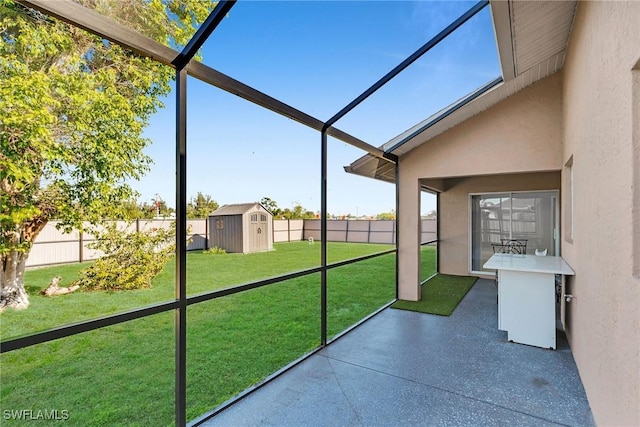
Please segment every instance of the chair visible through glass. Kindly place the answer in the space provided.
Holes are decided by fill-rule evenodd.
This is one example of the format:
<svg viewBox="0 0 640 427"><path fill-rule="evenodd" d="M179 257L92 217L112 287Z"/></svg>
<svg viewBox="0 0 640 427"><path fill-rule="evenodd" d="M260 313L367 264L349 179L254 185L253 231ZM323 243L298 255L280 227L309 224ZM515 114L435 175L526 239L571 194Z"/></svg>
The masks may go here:
<svg viewBox="0 0 640 427"><path fill-rule="evenodd" d="M501 239L501 244L492 244L493 252L496 253L523 254L526 254L527 246L527 239Z"/></svg>

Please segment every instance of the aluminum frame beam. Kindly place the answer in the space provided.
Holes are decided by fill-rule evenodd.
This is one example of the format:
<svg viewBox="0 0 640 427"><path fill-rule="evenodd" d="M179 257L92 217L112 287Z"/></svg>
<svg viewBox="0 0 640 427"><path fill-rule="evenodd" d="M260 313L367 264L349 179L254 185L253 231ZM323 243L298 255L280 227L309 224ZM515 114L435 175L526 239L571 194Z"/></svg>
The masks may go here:
<svg viewBox="0 0 640 427"><path fill-rule="evenodd" d="M176 68L175 62L180 55L180 53L109 18L70 0L16 0L20 3L109 40L140 55L150 58L165 65ZM397 157L367 143L345 132L331 126L326 126L324 122L257 90L197 61L191 60L186 67L187 73L191 76L274 112L321 132L325 127L328 135L354 146L376 157L386 158L392 161L397 161Z"/></svg>
<svg viewBox="0 0 640 427"><path fill-rule="evenodd" d="M187 310L186 273L187 265L186 261L187 231L186 206L187 171L187 74L185 69L176 69L176 153L175 157L176 163L176 246L175 251L176 255L175 276L175 297L178 302L178 306L174 312L175 318L175 426L181 426L186 425L186 388L187 354L186 350L187 342Z"/></svg>
<svg viewBox="0 0 640 427"><path fill-rule="evenodd" d="M213 9L207 19L203 22L179 55L174 59L173 63L177 69L182 69L191 60L206 41L211 34L228 13L235 4L237 0L222 0Z"/></svg>
<svg viewBox="0 0 640 427"><path fill-rule="evenodd" d="M489 0L481 0L469 9L462 15L417 50L365 91L326 122L326 126L331 126L358 105L378 90L414 62L425 54L480 11L489 4Z"/></svg>

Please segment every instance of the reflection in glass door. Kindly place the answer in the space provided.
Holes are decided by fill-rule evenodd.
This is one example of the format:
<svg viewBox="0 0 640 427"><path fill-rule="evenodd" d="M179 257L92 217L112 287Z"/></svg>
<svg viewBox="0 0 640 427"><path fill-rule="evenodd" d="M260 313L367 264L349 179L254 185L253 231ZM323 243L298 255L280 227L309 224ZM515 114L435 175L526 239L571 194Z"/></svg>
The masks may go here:
<svg viewBox="0 0 640 427"><path fill-rule="evenodd" d="M557 255L559 247L556 237L558 225L557 202L557 191L549 192L526 192L471 195L471 270L475 272L486 271L481 267L493 253L492 244L500 244L502 239L525 239L527 243L527 254L534 254L536 250L547 250L547 255Z"/></svg>

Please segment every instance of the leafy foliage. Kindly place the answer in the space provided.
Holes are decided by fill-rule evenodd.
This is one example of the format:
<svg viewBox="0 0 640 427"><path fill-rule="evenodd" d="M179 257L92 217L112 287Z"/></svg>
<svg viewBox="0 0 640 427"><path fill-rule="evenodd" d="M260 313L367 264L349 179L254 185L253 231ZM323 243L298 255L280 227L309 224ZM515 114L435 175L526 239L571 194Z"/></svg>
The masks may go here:
<svg viewBox="0 0 640 427"><path fill-rule="evenodd" d="M377 217L378 220L394 220L396 219L396 215L395 210L392 209L390 212L386 212L378 214Z"/></svg>
<svg viewBox="0 0 640 427"><path fill-rule="evenodd" d="M288 208L282 209L278 207L276 201L275 201L268 197L263 197L260 202L265 208L271 212L275 219L312 219L316 218L316 214L313 212L303 207L299 202L295 202L294 206L290 209Z"/></svg>
<svg viewBox="0 0 640 427"><path fill-rule="evenodd" d="M161 98L169 93L174 71L168 67L136 54L108 41L10 0L0 0L0 81L7 84L0 84L0 267L0 302L24 288L22 281L25 262L33 241L50 219L60 219L59 227L65 231L83 228L83 220L95 224L103 218L123 217L121 201L134 199L134 192L127 182L138 179L148 170L151 159L142 151L151 141L141 135L150 118L162 105ZM202 0L100 0L76 0L120 22L169 46L179 47L186 44L198 24L205 19L216 3Z"/></svg>
<svg viewBox="0 0 640 427"><path fill-rule="evenodd" d="M79 285L84 290L127 290L149 288L153 279L163 268L175 250L175 225L168 229L158 228L128 233L118 228L116 224L107 224L104 230L95 233L97 240L90 245L91 248L104 252L105 256L97 260L88 268L79 273L80 278L72 284Z"/></svg>
<svg viewBox="0 0 640 427"><path fill-rule="evenodd" d="M274 217L278 217L281 215L282 211L277 205L276 201L275 201L268 197L263 197L260 201L260 202Z"/></svg>
<svg viewBox="0 0 640 427"><path fill-rule="evenodd" d="M220 255L228 253L223 248L215 247L216 246L212 247L203 251L204 254L213 255Z"/></svg>
<svg viewBox="0 0 640 427"><path fill-rule="evenodd" d="M215 211L219 206L218 202L213 199L210 195L205 195L200 192L198 192L196 197L191 199L187 206L187 218L207 218L211 212Z"/></svg>
<svg viewBox="0 0 640 427"><path fill-rule="evenodd" d="M135 199L124 201L121 206L121 212L114 219L130 220L141 219L168 218L173 216L176 211L172 208L162 199L158 197L150 203L146 202L140 203Z"/></svg>

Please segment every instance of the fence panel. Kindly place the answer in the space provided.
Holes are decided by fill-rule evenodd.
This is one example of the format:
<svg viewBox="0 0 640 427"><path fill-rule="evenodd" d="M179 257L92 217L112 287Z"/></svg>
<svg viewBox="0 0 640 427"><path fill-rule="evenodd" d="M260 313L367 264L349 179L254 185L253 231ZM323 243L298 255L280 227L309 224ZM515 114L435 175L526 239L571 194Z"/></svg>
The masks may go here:
<svg viewBox="0 0 640 427"><path fill-rule="evenodd" d="M347 242L395 244L395 221L379 220L327 220L327 241ZM316 240L320 240L320 220L304 220L304 239L311 237Z"/></svg>
<svg viewBox="0 0 640 427"><path fill-rule="evenodd" d="M437 219L421 219L421 238L420 242L426 242L438 239L437 238Z"/></svg>
<svg viewBox="0 0 640 427"><path fill-rule="evenodd" d="M354 220L356 221L347 221L347 226L346 241L349 242L365 243L369 243L370 237L369 233L371 221Z"/></svg>
<svg viewBox="0 0 640 427"><path fill-rule="evenodd" d="M80 237L80 233L74 230L69 234L64 234L55 227L60 221L49 221L45 226L36 239L36 241L31 250L26 263L27 266L44 265L69 262L80 258L80 250L81 244Z"/></svg>
<svg viewBox="0 0 640 427"><path fill-rule="evenodd" d="M321 220L312 219L310 220L304 220L304 225L303 240L307 240L312 237L314 240L320 240L321 236Z"/></svg>
<svg viewBox="0 0 640 427"><path fill-rule="evenodd" d="M382 221L371 221L370 238L370 243L374 243L395 244L396 238L396 225L395 221L387 220Z"/></svg>
<svg viewBox="0 0 640 427"><path fill-rule="evenodd" d="M289 227L290 241L299 241L304 240L304 229L306 220L290 220Z"/></svg>
<svg viewBox="0 0 640 427"><path fill-rule="evenodd" d="M65 234L55 228L59 221L50 221L36 239L27 262L28 267L86 261L96 259L101 256L100 252L88 247L96 239L91 233L74 231L69 234ZM370 243L396 244L396 222L388 220L328 220L327 225L327 241ZM300 241L309 239L320 240L321 234L321 222L318 218L304 220L273 220L274 242ZM208 248L208 223L206 219L187 220L190 240L186 250L202 250ZM169 228L174 220L164 219L162 220L140 220L129 223L122 221L117 222L118 227L127 232L141 231L153 228ZM421 243L437 239L437 220L424 218L421 222Z"/></svg>

